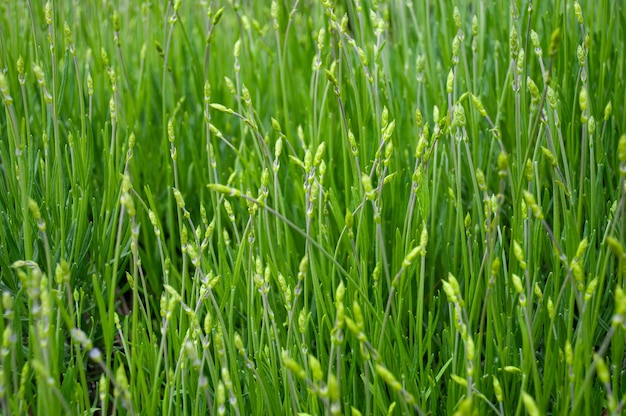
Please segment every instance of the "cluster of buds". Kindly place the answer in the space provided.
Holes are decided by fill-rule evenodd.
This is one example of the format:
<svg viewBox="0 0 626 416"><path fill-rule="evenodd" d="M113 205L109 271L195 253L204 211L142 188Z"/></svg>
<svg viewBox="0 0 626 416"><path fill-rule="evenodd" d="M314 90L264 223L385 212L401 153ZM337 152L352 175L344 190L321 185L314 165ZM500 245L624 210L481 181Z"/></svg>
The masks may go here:
<svg viewBox="0 0 626 416"><path fill-rule="evenodd" d="M336 289L335 300L335 304L336 314L335 323L334 327L331 332L331 339L333 344L340 345L342 344L344 339L343 330L346 321L344 301L345 293L345 287L342 281Z"/></svg>
<svg viewBox="0 0 626 416"><path fill-rule="evenodd" d="M364 360L368 360L370 357L370 352L368 348L369 347L367 335L365 333L365 327L363 314L360 305L355 298L352 305L352 313L353 319L345 315L345 323L349 330L357 339L360 345L360 349L361 355Z"/></svg>
<svg viewBox="0 0 626 416"><path fill-rule="evenodd" d="M253 279L256 287L259 292L264 296L269 293L270 287L270 268L268 264L264 269L262 263L261 258L257 256L255 263L255 271Z"/></svg>
<svg viewBox="0 0 626 416"><path fill-rule="evenodd" d="M471 388L471 381L474 374L475 345L464 316L464 312L465 304L461 294L460 286L456 278L450 273L447 281L443 280L442 282L443 288L449 302L453 308L454 324L462 339L465 345L466 373L469 379L469 384L468 389Z"/></svg>
<svg viewBox="0 0 626 416"><path fill-rule="evenodd" d="M329 372L325 382L324 375L321 363L315 356L308 354L307 358L310 377L307 374L307 372L297 361L290 357L287 351L282 351L282 361L285 368L299 379L306 382L311 391L319 397L329 408L329 413L333 415L341 413L340 394L340 389L338 381L336 377L333 373Z"/></svg>

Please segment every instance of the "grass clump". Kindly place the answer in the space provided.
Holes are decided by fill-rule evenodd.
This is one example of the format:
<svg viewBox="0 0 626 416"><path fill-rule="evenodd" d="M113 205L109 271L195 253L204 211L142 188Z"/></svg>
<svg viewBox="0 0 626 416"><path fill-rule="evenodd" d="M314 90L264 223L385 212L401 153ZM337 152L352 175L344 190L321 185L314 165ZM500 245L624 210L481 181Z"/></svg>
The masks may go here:
<svg viewBox="0 0 626 416"><path fill-rule="evenodd" d="M391 414L620 414L625 406L626 242L626 146L624 64L626 9L619 1L603 0L594 3L460 0L453 2L330 1L212 2L36 2L8 0L0 4L0 91L4 105L0 120L0 289L2 293L0 399L1 414Z"/></svg>

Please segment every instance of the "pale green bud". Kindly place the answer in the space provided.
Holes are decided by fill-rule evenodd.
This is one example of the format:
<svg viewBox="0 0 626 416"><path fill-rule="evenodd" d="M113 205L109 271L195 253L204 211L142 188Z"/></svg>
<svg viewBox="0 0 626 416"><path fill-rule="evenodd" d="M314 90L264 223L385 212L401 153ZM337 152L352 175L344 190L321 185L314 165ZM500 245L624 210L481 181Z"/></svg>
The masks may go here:
<svg viewBox="0 0 626 416"><path fill-rule="evenodd" d="M447 77L446 88L447 93L450 94L453 92L454 78L454 73L452 69L449 72Z"/></svg>
<svg viewBox="0 0 626 416"><path fill-rule="evenodd" d="M461 16L459 8L455 6L453 12L453 18L455 25L458 28L456 29L460 29L462 24L461 20Z"/></svg>
<svg viewBox="0 0 626 416"><path fill-rule="evenodd" d="M610 100L605 107L604 114L604 121L607 122L612 112L612 103Z"/></svg>
<svg viewBox="0 0 626 416"><path fill-rule="evenodd" d="M583 25L583 17L581 8L579 3L577 2L579 1L575 1L574 4L574 9L576 18L579 24Z"/></svg>
<svg viewBox="0 0 626 416"><path fill-rule="evenodd" d="M517 274L513 273L512 276L512 282L514 287L518 294L521 294L523 291L523 284L521 279Z"/></svg>

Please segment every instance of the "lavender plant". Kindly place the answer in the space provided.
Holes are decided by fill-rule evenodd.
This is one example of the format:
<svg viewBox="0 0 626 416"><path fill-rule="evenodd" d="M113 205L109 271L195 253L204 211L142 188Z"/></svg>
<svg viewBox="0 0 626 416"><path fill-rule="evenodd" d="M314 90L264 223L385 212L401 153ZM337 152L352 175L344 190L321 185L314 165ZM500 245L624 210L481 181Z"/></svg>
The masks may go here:
<svg viewBox="0 0 626 416"><path fill-rule="evenodd" d="M0 3L0 289L2 296L0 367L0 414L15 414L333 414L361 415L398 414L621 414L625 409L626 253L626 119L624 69L626 10L622 2L456 0L452 2L357 0L101 2L9 0Z"/></svg>

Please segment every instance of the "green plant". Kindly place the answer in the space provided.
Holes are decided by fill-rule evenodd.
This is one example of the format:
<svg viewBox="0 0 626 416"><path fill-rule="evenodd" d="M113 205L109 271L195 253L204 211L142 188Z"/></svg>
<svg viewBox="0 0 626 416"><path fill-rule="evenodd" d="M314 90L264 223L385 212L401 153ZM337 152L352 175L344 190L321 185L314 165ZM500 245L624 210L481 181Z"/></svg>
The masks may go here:
<svg viewBox="0 0 626 416"><path fill-rule="evenodd" d="M1 414L365 414L602 414L620 414L624 410L626 301L625 207L626 147L624 64L626 9L620 1L602 0L594 3L472 0L450 2L291 0L264 2L36 2L7 0L0 4L0 89L4 110L0 116L0 285L2 292L0 398Z"/></svg>

